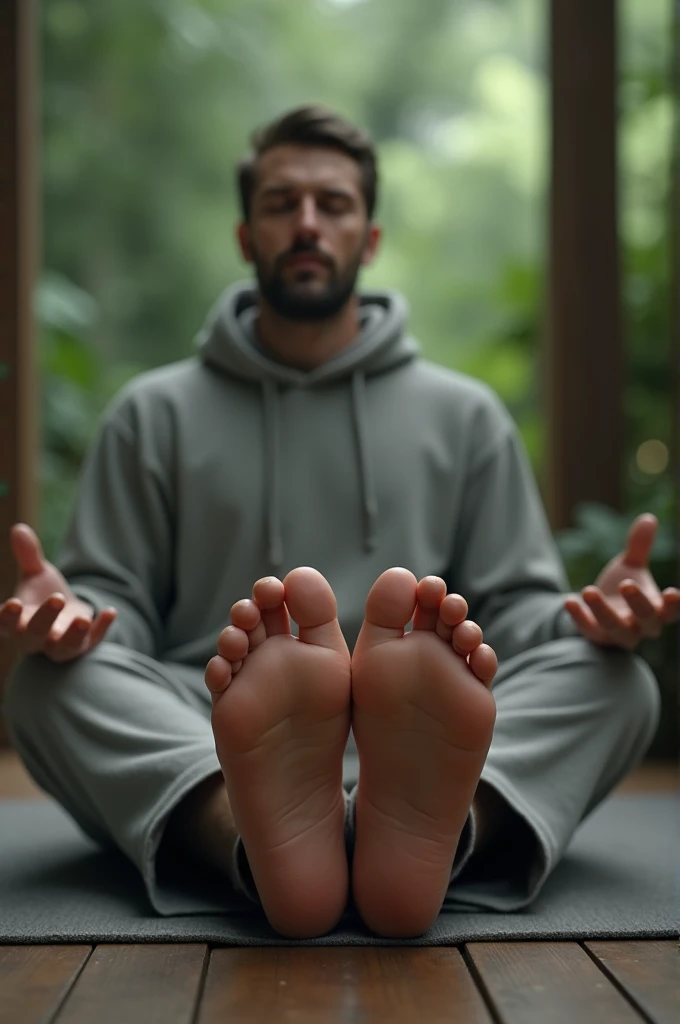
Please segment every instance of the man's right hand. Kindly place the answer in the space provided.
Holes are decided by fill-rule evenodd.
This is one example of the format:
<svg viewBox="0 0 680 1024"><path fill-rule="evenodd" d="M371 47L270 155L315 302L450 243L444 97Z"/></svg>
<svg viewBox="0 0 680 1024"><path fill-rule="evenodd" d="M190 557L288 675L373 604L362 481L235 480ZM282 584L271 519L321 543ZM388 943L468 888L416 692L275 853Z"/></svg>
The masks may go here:
<svg viewBox="0 0 680 1024"><path fill-rule="evenodd" d="M17 654L42 653L56 663L73 660L86 653L101 642L117 614L115 608L106 608L93 620L92 607L75 596L57 568L45 559L39 539L33 530L26 524L16 524L10 531L11 546L20 570L20 578L15 594L0 606L0 646L12 645Z"/></svg>

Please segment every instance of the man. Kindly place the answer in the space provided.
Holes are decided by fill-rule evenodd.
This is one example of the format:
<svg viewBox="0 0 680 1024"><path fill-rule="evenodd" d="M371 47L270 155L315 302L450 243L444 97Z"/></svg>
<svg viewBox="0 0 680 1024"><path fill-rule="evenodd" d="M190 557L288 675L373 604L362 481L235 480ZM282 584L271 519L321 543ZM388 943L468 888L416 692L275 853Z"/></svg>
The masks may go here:
<svg viewBox="0 0 680 1024"><path fill-rule="evenodd" d="M261 904L274 930L293 938L323 935L337 925L350 897L369 928L385 936L415 936L432 925L446 895L454 905L513 910L532 902L581 821L644 755L658 722L656 679L632 648L680 616L680 589L661 594L646 568L657 520L641 515L631 528L628 546L581 595L565 595L566 580L515 424L487 385L419 358L419 345L406 333L406 302L395 292L356 293L357 276L378 251L376 156L370 138L329 110L308 106L292 112L253 136L254 152L237 173L244 214L237 240L258 281L228 288L200 333L198 356L140 376L114 400L84 467L77 504L58 569L45 561L33 530L17 524L11 538L22 576L15 595L0 610L2 636L25 655L7 686L5 711L12 738L29 771L95 841L120 847L140 869L151 903L160 914L221 909L235 889Z"/></svg>

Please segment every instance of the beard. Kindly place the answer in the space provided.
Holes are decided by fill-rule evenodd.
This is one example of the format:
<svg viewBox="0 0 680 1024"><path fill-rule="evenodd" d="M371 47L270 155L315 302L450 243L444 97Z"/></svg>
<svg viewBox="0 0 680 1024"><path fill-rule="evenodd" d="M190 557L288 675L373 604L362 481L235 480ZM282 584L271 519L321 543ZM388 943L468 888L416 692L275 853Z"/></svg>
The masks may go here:
<svg viewBox="0 0 680 1024"><path fill-rule="evenodd" d="M267 270L264 262L255 251L252 255L257 280L261 294L281 317L294 321L314 322L331 319L345 306L354 293L362 259L363 247L343 271L339 272L334 263L312 246L297 245L277 259L272 270ZM298 281L286 281L284 277L284 264L289 257L302 253L313 253L321 258L329 269L325 286L320 291L310 291L305 282L317 277L313 272L300 270Z"/></svg>

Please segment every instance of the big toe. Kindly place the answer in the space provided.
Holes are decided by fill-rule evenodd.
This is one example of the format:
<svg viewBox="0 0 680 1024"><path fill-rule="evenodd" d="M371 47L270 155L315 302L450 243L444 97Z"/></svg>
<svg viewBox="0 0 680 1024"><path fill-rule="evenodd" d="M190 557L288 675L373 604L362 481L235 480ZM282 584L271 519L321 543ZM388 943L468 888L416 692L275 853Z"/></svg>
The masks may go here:
<svg viewBox="0 0 680 1024"><path fill-rule="evenodd" d="M322 574L312 567L302 566L291 570L283 580L285 591L285 602L290 614L299 627L299 639L303 642L332 649L349 656L349 652L337 618L337 602L331 586Z"/></svg>
<svg viewBox="0 0 680 1024"><path fill-rule="evenodd" d="M362 629L362 642L377 643L404 636L404 628L413 616L417 602L417 591L418 581L412 572L402 567L393 567L382 573L372 586L366 602L365 619Z"/></svg>

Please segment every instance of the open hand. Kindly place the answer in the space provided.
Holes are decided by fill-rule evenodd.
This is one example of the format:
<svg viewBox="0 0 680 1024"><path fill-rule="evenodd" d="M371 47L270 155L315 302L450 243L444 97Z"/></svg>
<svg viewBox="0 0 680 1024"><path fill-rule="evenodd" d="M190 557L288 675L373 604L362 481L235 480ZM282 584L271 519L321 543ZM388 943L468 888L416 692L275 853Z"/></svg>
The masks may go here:
<svg viewBox="0 0 680 1024"><path fill-rule="evenodd" d="M661 592L648 568L648 562L659 522L652 513L644 513L636 518L629 531L625 550L610 561L597 578L596 584L583 588L580 601L577 595L570 595L565 601L565 606L585 637L596 644L620 647L631 651L644 638L660 636L664 625L680 621L680 589L671 587Z"/></svg>
<svg viewBox="0 0 680 1024"><path fill-rule="evenodd" d="M10 531L11 544L21 574L15 595L0 605L0 643L13 645L17 654L42 653L55 662L63 662L75 659L95 647L103 638L117 614L114 608L106 608L93 620L92 608L73 594L63 576L56 567L45 559L39 539L33 530L26 524L16 524Z"/></svg>

